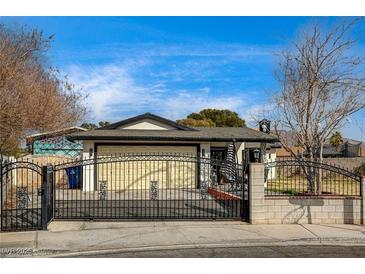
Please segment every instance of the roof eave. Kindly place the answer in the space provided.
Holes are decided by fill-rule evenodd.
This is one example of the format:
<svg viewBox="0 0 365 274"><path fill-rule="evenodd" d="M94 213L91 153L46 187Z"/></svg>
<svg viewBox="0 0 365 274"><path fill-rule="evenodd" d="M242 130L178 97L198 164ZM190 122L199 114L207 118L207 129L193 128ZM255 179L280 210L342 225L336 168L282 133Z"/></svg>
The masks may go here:
<svg viewBox="0 0 365 274"><path fill-rule="evenodd" d="M125 119L125 120L120 121L110 124L110 125L98 128L95 130L100 130L115 129L121 126L138 121L139 120L146 119L150 119L163 123L167 124L180 130L183 130L196 131L197 129L177 124L177 123L173 121L157 115L150 113L145 113L140 115Z"/></svg>
<svg viewBox="0 0 365 274"><path fill-rule="evenodd" d="M229 137L171 137L165 136L167 137L155 136L74 136L71 135L66 138L71 141L78 140L93 140L93 141L97 140L120 141L126 140L147 141L204 141L230 141L234 140L240 142L257 142L274 143L278 141L277 139L265 138L255 138L233 137L235 136Z"/></svg>
<svg viewBox="0 0 365 274"><path fill-rule="evenodd" d="M82 131L84 132L88 130L84 128L77 126L72 126L74 127L63 128L63 129L45 132L29 135L25 137L26 141L26 145L30 145L34 141L46 138L48 138L53 135L56 136L60 136L66 134L73 134L69 132L67 133L63 133L74 129L77 130Z"/></svg>

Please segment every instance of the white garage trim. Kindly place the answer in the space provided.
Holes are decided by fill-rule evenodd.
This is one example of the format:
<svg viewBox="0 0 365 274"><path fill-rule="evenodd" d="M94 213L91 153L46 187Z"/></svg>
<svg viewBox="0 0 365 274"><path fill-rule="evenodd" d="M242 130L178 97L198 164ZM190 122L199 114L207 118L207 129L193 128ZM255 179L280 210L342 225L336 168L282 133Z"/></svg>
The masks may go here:
<svg viewBox="0 0 365 274"><path fill-rule="evenodd" d="M167 188L197 188L197 179L198 165L194 162L164 161L148 161L140 161L120 163L117 165L113 165L103 168L103 164L99 165L97 171L97 182L107 182L108 188L110 190L145 189L149 189L151 181L158 181L158 187L162 189ZM97 155L100 156L115 155L127 153L136 154L169 154L182 154L197 157L198 149L197 145L152 144L106 144L102 144L96 145Z"/></svg>

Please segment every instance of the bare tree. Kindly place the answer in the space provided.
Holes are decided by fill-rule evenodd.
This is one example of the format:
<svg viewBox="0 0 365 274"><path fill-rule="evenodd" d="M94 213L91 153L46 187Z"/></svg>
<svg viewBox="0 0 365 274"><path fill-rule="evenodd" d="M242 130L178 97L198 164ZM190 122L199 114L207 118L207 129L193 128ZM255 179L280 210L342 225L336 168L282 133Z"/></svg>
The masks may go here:
<svg viewBox="0 0 365 274"><path fill-rule="evenodd" d="M74 125L84 117L86 111L82 104L83 95L79 91L63 77L60 77L58 71L52 68L47 67L45 61L45 53L49 47L52 37L44 38L43 34L37 30L28 30L24 28L9 29L4 25L0 25L0 138L0 154L10 152L17 148L27 132L34 131L52 130L61 127Z"/></svg>
<svg viewBox="0 0 365 274"><path fill-rule="evenodd" d="M362 18L358 18L348 22L344 21L337 24L328 31L322 31L318 24L313 23L309 29L302 31L291 47L280 54L280 60L276 75L277 80L280 85L280 91L274 97L275 107L274 128L283 145L294 157L298 157L285 137L283 131L290 132L295 136L295 142L304 149L303 155L309 159L323 161L323 144L330 134L343 126L347 118L365 107L365 64L363 56L358 56L354 48L358 39L353 37L354 27L358 25Z"/></svg>

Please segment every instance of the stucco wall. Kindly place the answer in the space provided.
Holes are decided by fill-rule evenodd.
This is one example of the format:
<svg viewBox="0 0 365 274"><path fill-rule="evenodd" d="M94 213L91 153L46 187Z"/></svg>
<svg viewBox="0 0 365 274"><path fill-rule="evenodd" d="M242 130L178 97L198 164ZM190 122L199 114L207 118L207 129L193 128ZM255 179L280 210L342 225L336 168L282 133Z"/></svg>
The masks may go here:
<svg viewBox="0 0 365 274"><path fill-rule="evenodd" d="M225 142L199 142L200 148L200 154L205 158L210 158L210 151L212 146L219 147L227 147L229 143ZM118 141L111 141L107 142L103 141L84 141L83 148L83 159L87 159L94 156L94 143L102 142L105 143L118 143ZM200 170L200 181L208 181L211 174L211 169L210 165L201 165ZM94 191L94 176L87 176L87 179L84 178L83 189L87 191ZM110 147L111 148L109 152L113 154L117 154L123 152L132 152L135 150L140 152L139 147L130 147L130 149L122 149L118 146ZM244 143L237 142L236 145L238 160L240 164L242 160L242 151L244 148ZM83 167L84 174L93 174L94 165L88 165ZM140 141L123 141L124 144L131 143L140 143L142 147L146 147L146 142ZM181 144L183 146L188 143L196 144L196 142L168 142L175 145ZM162 144L166 144L167 142L161 141L156 141L154 142L149 142L147 143ZM160 152L167 152L163 149L169 147L161 147ZM102 154L103 151L99 149L98 153ZM144 150L148 152L148 148ZM127 145L122 146L127 148ZM152 147L155 149L156 147ZM92 152L92 154L89 153Z"/></svg>
<svg viewBox="0 0 365 274"><path fill-rule="evenodd" d="M175 129L175 128L163 123L150 119L143 119L136 122L130 123L126 125L124 125L118 128L119 129L133 129L152 130L168 130Z"/></svg>

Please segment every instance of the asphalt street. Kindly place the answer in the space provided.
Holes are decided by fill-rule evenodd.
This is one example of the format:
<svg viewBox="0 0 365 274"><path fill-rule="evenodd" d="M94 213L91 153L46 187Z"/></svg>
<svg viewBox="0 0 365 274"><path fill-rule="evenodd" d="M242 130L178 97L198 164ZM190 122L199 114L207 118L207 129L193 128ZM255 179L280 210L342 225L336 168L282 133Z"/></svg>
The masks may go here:
<svg viewBox="0 0 365 274"><path fill-rule="evenodd" d="M295 245L293 246L257 246L235 247L213 248L191 248L187 249L165 250L137 251L139 252L123 252L103 254L81 256L81 257L96 258L295 258L365 258L365 246L346 246L324 245Z"/></svg>

